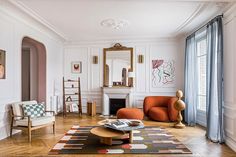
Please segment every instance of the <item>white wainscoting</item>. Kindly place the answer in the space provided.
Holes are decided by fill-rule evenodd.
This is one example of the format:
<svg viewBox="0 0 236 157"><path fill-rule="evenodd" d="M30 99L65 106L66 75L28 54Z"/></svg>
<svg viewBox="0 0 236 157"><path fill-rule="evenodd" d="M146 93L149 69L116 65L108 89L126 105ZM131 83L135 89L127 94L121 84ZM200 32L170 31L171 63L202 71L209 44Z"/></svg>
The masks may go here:
<svg viewBox="0 0 236 157"><path fill-rule="evenodd" d="M184 51L178 47L179 41L171 39L166 40L162 39L163 40L153 40L142 42L131 42L119 41L123 46L132 47L134 48L134 69L136 77L135 77L134 81L135 86L132 93L133 97L134 107L142 108L143 104L143 100L145 96L156 95L163 95L174 96L177 89L183 90L183 80ZM81 80L82 99L83 113L86 109L87 101L91 100L95 100L97 104L97 109L98 113L101 113L102 96L103 74L103 48L105 48L113 46L115 42L113 43L103 42L99 43L69 44L65 45L64 52L64 77L72 79L80 76ZM170 59L175 60L176 64L175 68L176 72L176 83L174 87L168 88L153 88L151 82L152 59ZM82 74L75 74L71 73L71 61L82 61ZM140 54L144 55L144 63L141 64L137 62L137 58ZM92 64L92 56L98 56L98 64Z"/></svg>
<svg viewBox="0 0 236 157"><path fill-rule="evenodd" d="M226 139L226 144L231 147L235 152L236 150L236 113L236 84L235 79L236 81L236 61L235 63L236 57L235 53L236 51L236 46L235 48L236 42L236 6L233 6L229 11L224 14L224 119Z"/></svg>

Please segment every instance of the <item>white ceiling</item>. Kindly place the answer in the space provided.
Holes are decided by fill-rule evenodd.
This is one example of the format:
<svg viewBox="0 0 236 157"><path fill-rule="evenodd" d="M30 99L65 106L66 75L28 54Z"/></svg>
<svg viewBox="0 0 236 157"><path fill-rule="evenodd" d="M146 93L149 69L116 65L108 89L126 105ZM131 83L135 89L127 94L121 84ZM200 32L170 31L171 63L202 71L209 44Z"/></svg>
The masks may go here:
<svg viewBox="0 0 236 157"><path fill-rule="evenodd" d="M190 31L199 26L214 16L222 12L225 8L227 3L219 3L220 0L204 1L176 0L175 1L171 0L9 0L28 14L47 26L58 34L62 36L69 42L74 42L113 39L129 39L152 38L165 38L174 37ZM129 25L123 29L117 30L110 28L103 27L100 25L101 21L110 18L128 20Z"/></svg>

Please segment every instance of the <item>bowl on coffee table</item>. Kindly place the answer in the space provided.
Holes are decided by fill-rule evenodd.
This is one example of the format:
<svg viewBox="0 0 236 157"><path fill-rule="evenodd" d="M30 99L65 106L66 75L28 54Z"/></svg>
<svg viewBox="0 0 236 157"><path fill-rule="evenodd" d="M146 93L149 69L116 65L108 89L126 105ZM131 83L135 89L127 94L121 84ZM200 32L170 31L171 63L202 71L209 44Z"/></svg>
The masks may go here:
<svg viewBox="0 0 236 157"><path fill-rule="evenodd" d="M131 120L129 124L129 126L133 127L134 126L138 126L142 123L140 121L136 120Z"/></svg>

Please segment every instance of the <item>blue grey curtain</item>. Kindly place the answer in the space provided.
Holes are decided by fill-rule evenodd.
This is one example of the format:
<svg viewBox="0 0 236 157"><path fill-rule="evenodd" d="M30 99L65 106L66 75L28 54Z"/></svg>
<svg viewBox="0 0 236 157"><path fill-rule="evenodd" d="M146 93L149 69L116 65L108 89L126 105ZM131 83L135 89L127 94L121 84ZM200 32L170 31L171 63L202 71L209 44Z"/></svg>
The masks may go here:
<svg viewBox="0 0 236 157"><path fill-rule="evenodd" d="M207 89L206 93L207 105L207 130L206 135L211 141L220 143L224 142L224 137L223 114L223 38L222 17L218 16L210 22L207 26Z"/></svg>
<svg viewBox="0 0 236 157"><path fill-rule="evenodd" d="M197 104L198 98L197 100L198 86L198 79L197 66L197 54L196 47L195 34L190 35L192 36L187 37L186 41L185 56L185 90L184 88L186 108L184 112L184 118L188 125L193 126L196 124L196 120Z"/></svg>

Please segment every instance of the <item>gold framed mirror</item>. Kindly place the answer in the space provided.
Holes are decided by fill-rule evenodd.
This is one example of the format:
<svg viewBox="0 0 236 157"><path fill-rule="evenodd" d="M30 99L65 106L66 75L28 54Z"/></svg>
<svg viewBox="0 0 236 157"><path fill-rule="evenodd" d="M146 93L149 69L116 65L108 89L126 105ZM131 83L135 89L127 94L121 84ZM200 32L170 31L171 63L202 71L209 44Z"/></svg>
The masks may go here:
<svg viewBox="0 0 236 157"><path fill-rule="evenodd" d="M128 72L133 72L133 48L131 47L125 47L118 43L117 43L112 47L103 49L104 60L103 71L104 76L103 77L103 85L104 87L123 86L131 86L133 82L131 81L134 81L130 78L128 78Z"/></svg>

